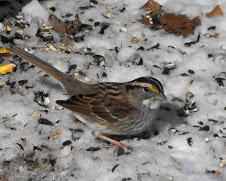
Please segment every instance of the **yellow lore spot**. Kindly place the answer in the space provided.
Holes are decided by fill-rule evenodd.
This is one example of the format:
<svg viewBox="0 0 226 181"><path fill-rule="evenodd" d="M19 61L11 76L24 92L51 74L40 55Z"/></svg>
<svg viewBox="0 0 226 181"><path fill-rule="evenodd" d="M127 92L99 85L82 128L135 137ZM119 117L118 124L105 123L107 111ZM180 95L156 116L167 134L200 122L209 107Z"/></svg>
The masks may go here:
<svg viewBox="0 0 226 181"><path fill-rule="evenodd" d="M154 86L149 86L148 88L153 91L159 93L159 90Z"/></svg>

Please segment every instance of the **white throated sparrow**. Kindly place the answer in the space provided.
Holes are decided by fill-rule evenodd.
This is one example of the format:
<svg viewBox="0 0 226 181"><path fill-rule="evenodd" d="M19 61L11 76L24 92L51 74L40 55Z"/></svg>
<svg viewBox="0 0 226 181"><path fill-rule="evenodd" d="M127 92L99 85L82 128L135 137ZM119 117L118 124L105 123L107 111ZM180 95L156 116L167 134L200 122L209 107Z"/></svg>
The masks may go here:
<svg viewBox="0 0 226 181"><path fill-rule="evenodd" d="M142 132L158 117L160 103L166 99L164 93L162 84L157 79L150 77L141 77L129 82L121 83L110 83L88 84L81 82L58 70L46 62L33 55L28 53L21 49L11 45L9 50L13 53L23 58L35 66L39 68L60 82L67 93L71 97L67 100L58 100L56 103L74 112L77 118L86 124L90 126L93 131L93 134L98 137L106 140L118 146L124 147L123 144L105 136L102 134L119 135L134 135Z"/></svg>

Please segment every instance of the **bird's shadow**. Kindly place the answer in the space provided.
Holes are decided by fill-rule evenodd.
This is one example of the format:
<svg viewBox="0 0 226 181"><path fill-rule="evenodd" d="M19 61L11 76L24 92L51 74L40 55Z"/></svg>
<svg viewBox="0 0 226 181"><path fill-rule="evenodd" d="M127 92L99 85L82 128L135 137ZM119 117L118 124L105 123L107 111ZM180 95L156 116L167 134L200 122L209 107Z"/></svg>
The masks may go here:
<svg viewBox="0 0 226 181"><path fill-rule="evenodd" d="M59 95L61 93L65 93L66 95L66 93L62 87L59 83L60 82L58 82L51 80L50 76L46 75L41 77L40 77L38 81L38 83L39 83L46 86L49 90L53 89L59 91Z"/></svg>

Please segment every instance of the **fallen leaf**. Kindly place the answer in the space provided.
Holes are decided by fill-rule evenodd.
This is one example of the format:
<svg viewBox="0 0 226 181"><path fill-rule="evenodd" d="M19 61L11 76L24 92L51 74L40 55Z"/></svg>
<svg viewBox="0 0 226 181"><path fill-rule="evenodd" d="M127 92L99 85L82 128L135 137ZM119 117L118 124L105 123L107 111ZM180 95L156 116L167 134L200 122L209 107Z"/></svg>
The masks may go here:
<svg viewBox="0 0 226 181"><path fill-rule="evenodd" d="M183 15L176 15L171 13L171 14L166 13L159 17L159 21L161 22L162 28L163 29L167 32L176 34L181 35L182 35L185 37L186 37L190 34L194 34L194 30L196 26L201 24L201 22L199 18L198 17L194 18L188 18L187 16Z"/></svg>
<svg viewBox="0 0 226 181"><path fill-rule="evenodd" d="M146 11L151 12L152 15L157 15L160 9L161 9L161 5L157 2L156 2L153 0L149 0L148 2L143 5L140 9L142 9Z"/></svg>
<svg viewBox="0 0 226 181"><path fill-rule="evenodd" d="M217 5L212 11L208 13L204 13L203 16L205 16L209 18L219 15L223 15L223 11L221 9L219 5Z"/></svg>
<svg viewBox="0 0 226 181"><path fill-rule="evenodd" d="M77 19L74 21L68 23L64 23L59 20L55 15L51 14L49 17L49 21L54 30L61 33L72 35L74 35L77 30L78 32L78 30L82 24L80 20L78 19Z"/></svg>
<svg viewBox="0 0 226 181"><path fill-rule="evenodd" d="M201 24L201 20L197 17L193 18L190 18L185 15L177 15L173 13L163 13L164 11L161 5L152 0L151 0L141 7L142 10L143 8L146 12L146 16L145 16L140 20L139 21L144 24L148 26L151 30L155 30L164 29L166 32L171 33L178 35L182 35L182 36L186 37L190 34L194 34L194 30L196 26ZM151 11L151 12L148 11L152 10Z"/></svg>

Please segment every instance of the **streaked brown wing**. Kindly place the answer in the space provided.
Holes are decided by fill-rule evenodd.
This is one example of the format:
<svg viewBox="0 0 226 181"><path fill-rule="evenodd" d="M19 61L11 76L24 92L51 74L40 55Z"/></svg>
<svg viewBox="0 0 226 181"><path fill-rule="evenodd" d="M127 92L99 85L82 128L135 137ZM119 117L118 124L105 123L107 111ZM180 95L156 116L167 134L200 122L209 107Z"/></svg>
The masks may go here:
<svg viewBox="0 0 226 181"><path fill-rule="evenodd" d="M68 109L81 115L84 115L85 118L89 118L90 120L91 121L103 123L103 122L116 123L130 115L132 108L126 102L122 102L122 100L126 100L113 95L111 95L110 99L109 97L107 98L109 95L103 94L89 94L85 95L80 94L73 96L69 99L66 101L59 100L56 103Z"/></svg>

